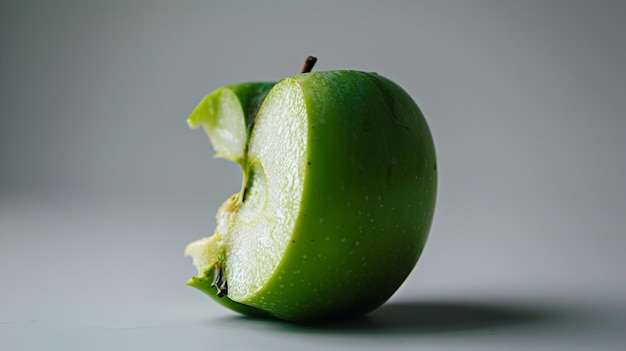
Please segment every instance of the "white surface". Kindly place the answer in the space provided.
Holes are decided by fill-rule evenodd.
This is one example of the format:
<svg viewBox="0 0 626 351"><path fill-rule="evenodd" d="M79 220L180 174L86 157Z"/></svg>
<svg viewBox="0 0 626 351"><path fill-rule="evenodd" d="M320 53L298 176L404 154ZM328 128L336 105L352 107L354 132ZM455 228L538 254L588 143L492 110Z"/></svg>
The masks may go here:
<svg viewBox="0 0 626 351"><path fill-rule="evenodd" d="M193 207L180 201L165 203L135 203L108 201L59 199L54 200L0 202L0 222L3 235L0 244L1 290L0 311L0 350L169 350L244 349L273 350L291 347L306 350L364 350L375 349L406 350L424 347L433 350L461 349L502 350L530 349L571 350L621 350L625 344L626 306L624 302L623 266L596 270L591 261L598 260L618 264L593 252L585 260L552 254L549 259L539 256L532 258L531 252L511 252L500 246L499 252L472 250L467 242L447 246L444 239L465 228L463 223L435 226L433 236L422 259L408 281L388 303L363 319L304 326L241 317L224 309L200 293L184 285L185 280L194 272L190 262L182 257L182 249L193 233L205 231L205 206ZM521 262L517 256L528 256L528 262ZM498 236L493 232L485 231L483 235ZM548 228L548 222L536 226Z"/></svg>

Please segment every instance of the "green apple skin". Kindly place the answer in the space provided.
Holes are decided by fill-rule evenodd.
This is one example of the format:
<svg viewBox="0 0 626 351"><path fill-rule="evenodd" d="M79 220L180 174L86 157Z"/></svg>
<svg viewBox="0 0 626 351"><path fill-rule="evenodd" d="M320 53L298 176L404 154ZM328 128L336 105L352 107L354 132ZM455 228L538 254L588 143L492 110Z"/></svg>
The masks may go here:
<svg viewBox="0 0 626 351"><path fill-rule="evenodd" d="M213 279L215 272L214 266L201 277L192 277L187 283L187 285L198 289L212 298L221 305L233 311L246 315L255 317L266 318L273 317L269 313L257 308L239 303L232 300L227 296L223 297L218 297L215 292L215 289L212 285Z"/></svg>
<svg viewBox="0 0 626 351"><path fill-rule="evenodd" d="M418 261L427 239L434 213L437 187L437 166L433 139L426 121L413 99L398 85L378 74L355 71L326 71L300 74L280 81L275 85L290 84L300 88L304 96L308 129L304 188L299 212L291 239L275 271L263 288L246 300L233 301L228 298L214 298L227 307L244 314L274 317L290 321L308 321L365 314L380 306L401 286ZM209 288L212 270L203 283L201 277L191 279L190 284L214 297L214 291ZM228 265L225 269L228 278Z"/></svg>

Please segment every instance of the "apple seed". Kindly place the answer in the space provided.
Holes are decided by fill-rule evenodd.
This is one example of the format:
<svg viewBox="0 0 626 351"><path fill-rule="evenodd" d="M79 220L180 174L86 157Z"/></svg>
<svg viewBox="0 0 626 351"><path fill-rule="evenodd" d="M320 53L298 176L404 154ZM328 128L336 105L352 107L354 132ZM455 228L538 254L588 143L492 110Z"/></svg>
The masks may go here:
<svg viewBox="0 0 626 351"><path fill-rule="evenodd" d="M225 277L224 272L220 264L216 262L215 269L215 277L213 283L212 281L211 287L216 287L217 291L217 296L221 298L227 295L227 283Z"/></svg>

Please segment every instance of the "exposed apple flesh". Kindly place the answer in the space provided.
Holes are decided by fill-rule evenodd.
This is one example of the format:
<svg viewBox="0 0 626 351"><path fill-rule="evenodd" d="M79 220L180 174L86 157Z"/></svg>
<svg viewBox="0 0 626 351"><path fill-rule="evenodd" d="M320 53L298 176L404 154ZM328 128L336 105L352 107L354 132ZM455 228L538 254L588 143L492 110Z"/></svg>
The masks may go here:
<svg viewBox="0 0 626 351"><path fill-rule="evenodd" d="M218 155L242 164L244 183L240 192L226 201L219 210L215 235L190 244L185 252L193 258L199 274L188 283L213 296L216 291L211 288L217 268L223 276L225 298L215 298L228 307L245 314L266 314L289 320L306 320L366 313L384 303L400 286L415 265L424 246L432 220L436 193L436 165L434 145L426 122L414 101L396 84L376 74L353 71L329 71L303 74L281 80L267 93L255 117L245 114L247 101L223 92L210 94L190 116L190 126L204 125ZM255 125L249 130L245 127L251 119Z"/></svg>
<svg viewBox="0 0 626 351"><path fill-rule="evenodd" d="M263 100L275 83L259 82L261 83L248 83L224 87L218 89L205 97L187 119L188 125L193 128L203 126L210 139L213 146L216 151L216 156L240 163L245 155L245 149L256 114Z"/></svg>

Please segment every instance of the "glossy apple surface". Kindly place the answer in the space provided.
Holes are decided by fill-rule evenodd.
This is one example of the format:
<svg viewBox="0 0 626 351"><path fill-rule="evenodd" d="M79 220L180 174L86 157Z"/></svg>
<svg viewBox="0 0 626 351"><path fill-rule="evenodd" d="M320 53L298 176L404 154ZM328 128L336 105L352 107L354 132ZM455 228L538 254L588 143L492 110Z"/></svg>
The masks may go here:
<svg viewBox="0 0 626 351"><path fill-rule="evenodd" d="M265 315L293 321L304 321L364 314L383 304L400 286L414 267L425 245L434 213L437 183L437 169L433 139L423 115L411 97L395 83L377 74L354 71L327 71L302 74L283 79L277 83L253 83L219 89L205 98L187 120L192 127L203 125L218 155L241 164L243 173L242 189L225 202L218 212L216 233L212 236L195 242L187 247L186 254L192 257L199 274L187 283L205 292L227 307L244 314ZM217 298L214 281L223 288Z"/></svg>

